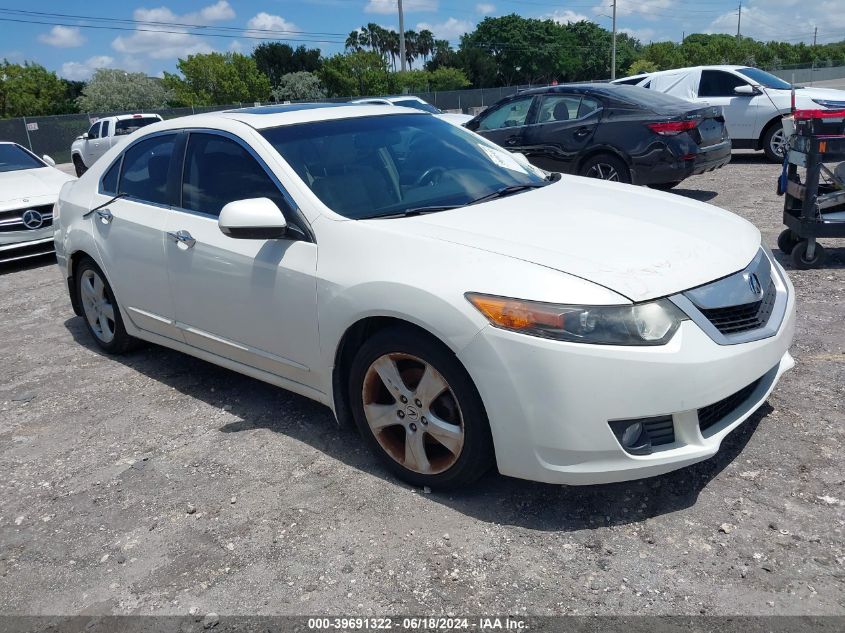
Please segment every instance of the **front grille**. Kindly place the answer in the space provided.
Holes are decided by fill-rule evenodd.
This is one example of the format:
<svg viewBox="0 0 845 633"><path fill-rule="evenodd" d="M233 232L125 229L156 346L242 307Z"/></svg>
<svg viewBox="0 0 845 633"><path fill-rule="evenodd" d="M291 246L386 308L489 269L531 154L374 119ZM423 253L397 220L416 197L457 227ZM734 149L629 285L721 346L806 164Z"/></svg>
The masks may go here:
<svg viewBox="0 0 845 633"><path fill-rule="evenodd" d="M0 211L0 233L5 232L35 230L41 229L52 225L53 204L35 206L25 207L19 209ZM42 215L42 224L33 229L25 225L23 219L25 212L31 209Z"/></svg>
<svg viewBox="0 0 845 633"><path fill-rule="evenodd" d="M702 313L722 334L729 335L756 329L765 325L772 313L776 297L776 289L773 281L770 281L762 299L758 301L741 305L710 309L698 308Z"/></svg>
<svg viewBox="0 0 845 633"><path fill-rule="evenodd" d="M702 408L698 410L699 427L703 435L707 437L706 431L732 413L747 400L759 384L761 379L758 379L749 385L729 396L715 403Z"/></svg>

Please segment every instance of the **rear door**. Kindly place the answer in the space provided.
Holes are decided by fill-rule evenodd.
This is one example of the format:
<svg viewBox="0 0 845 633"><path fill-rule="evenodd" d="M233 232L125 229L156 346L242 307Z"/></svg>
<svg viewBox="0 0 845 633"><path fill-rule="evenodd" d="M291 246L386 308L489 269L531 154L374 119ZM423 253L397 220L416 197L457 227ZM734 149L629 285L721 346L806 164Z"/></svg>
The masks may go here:
<svg viewBox="0 0 845 633"><path fill-rule="evenodd" d="M574 93L556 93L541 96L537 110L536 123L527 127L524 135L523 152L535 166L551 171L571 172L579 154L590 145L601 117L602 103L595 98Z"/></svg>
<svg viewBox="0 0 845 633"><path fill-rule="evenodd" d="M512 151L522 151L524 143L524 135L526 127L531 120L535 98L532 94L511 99L483 113L475 128L476 132L495 143Z"/></svg>
<svg viewBox="0 0 845 633"><path fill-rule="evenodd" d="M204 129L190 132L184 156L180 204L174 209L167 227L166 257L174 301L177 324L189 344L212 353L312 387L317 386L317 377L313 371L319 349L316 308L317 244L292 234L290 239L235 239L222 233L218 225L218 217L223 205L236 200L265 197L273 201L290 226L299 222L290 211L290 199L270 171L245 142L231 135Z"/></svg>
<svg viewBox="0 0 845 633"><path fill-rule="evenodd" d="M166 222L178 181L173 177L179 166L177 161L172 161L178 134L170 132L150 136L132 145L104 175L91 208L107 202L116 194L115 190L124 196L92 214L90 219L104 270L126 317L139 328L160 335L179 340L181 336L173 323L174 311L169 288L164 246Z"/></svg>

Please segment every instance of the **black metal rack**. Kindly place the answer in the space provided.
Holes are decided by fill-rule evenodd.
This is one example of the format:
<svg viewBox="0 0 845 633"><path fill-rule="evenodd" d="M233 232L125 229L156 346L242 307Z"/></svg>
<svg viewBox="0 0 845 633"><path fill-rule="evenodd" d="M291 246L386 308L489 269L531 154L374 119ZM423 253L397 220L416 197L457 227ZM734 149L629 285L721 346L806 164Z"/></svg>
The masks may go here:
<svg viewBox="0 0 845 633"><path fill-rule="evenodd" d="M778 248L790 257L797 268L806 269L820 266L825 258L825 250L816 238L845 238L845 189L836 184L820 183L822 172L833 175L824 164L845 161L845 134L830 134L818 133L821 126L830 124L811 120L796 121L796 133L790 137L785 160L785 168L779 184L778 193L784 195L783 223L788 227L778 237ZM804 183L800 180L799 167L805 170Z"/></svg>

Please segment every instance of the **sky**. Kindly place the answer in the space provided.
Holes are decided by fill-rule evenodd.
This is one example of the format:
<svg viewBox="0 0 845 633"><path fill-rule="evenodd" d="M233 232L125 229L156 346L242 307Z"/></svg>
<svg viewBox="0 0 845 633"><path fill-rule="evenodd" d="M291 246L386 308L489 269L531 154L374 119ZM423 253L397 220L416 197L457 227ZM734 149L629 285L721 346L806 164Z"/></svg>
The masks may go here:
<svg viewBox="0 0 845 633"><path fill-rule="evenodd" d="M248 53L265 38L320 48L326 54L343 51L343 41L349 32L370 22L398 30L397 0L126 0L29 0L25 2L0 0L0 57L13 62L34 61L68 79L86 80L97 67L110 67L160 76L164 71L173 72L179 57L213 51L236 51ZM403 0L406 29L430 29L436 37L457 43L461 34L470 30L485 17L517 13L525 17L550 18L562 22L589 19L609 29L612 0L574 0L567 2L536 0ZM644 41L681 40L685 32L736 33L739 3L733 0L617 0L617 28ZM745 0L742 7L741 34L761 39L812 42L816 26L819 43L845 40L845 0Z"/></svg>

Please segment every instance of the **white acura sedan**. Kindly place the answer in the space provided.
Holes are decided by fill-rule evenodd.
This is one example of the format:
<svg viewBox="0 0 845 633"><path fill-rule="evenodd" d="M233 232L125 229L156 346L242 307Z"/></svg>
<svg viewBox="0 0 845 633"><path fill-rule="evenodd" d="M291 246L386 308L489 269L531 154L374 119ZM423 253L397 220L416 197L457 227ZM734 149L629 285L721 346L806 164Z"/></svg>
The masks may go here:
<svg viewBox="0 0 845 633"><path fill-rule="evenodd" d="M575 177L548 175L473 133L426 114L388 106L300 104L203 114L149 125L128 144L111 150L78 181L64 185L57 208L56 251L74 308L103 350L119 354L139 338L169 347L310 397L331 407L340 423L354 420L368 444L396 475L414 484L443 488L466 485L495 463L502 474L547 482L587 484L647 477L698 462L716 453L723 439L761 405L793 361L788 351L793 334L795 294L787 277L749 222L716 207L647 189Z"/></svg>

